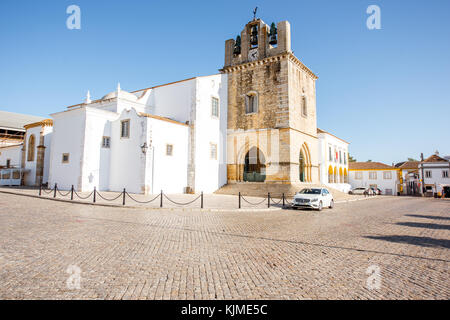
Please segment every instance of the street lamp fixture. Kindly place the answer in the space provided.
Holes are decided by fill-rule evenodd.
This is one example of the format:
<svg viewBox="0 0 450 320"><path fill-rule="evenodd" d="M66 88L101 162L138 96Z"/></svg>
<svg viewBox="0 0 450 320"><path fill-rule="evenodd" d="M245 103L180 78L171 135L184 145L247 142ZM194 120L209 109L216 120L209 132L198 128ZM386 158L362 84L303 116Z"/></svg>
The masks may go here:
<svg viewBox="0 0 450 320"><path fill-rule="evenodd" d="M148 150L148 146L146 142L144 142L144 143L141 147L142 153L145 154L146 154L147 150Z"/></svg>

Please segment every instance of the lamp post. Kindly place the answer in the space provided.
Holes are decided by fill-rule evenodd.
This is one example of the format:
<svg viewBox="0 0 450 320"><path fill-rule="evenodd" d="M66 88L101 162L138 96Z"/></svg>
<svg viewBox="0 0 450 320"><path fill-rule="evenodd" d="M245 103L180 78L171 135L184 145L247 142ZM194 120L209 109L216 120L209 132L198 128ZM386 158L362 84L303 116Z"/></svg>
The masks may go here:
<svg viewBox="0 0 450 320"><path fill-rule="evenodd" d="M144 142L144 143L141 147L142 153L145 154L146 154L147 150L148 150L148 146L146 142Z"/></svg>

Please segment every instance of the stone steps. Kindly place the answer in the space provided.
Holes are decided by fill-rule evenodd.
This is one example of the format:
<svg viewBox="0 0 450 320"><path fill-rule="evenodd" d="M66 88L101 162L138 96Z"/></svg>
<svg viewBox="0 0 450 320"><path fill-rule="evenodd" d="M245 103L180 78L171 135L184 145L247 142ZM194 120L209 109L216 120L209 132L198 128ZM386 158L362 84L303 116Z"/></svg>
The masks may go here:
<svg viewBox="0 0 450 320"><path fill-rule="evenodd" d="M349 196L342 192L324 185L318 184L301 183L289 184L263 183L247 182L240 182L236 183L231 183L224 186L214 193L219 194L238 195L239 191L240 193L245 196L266 197L270 191L271 197L281 197L284 192L286 197L291 197L295 195L295 193L305 188L312 187L325 187L330 191L334 198L339 199L346 198Z"/></svg>

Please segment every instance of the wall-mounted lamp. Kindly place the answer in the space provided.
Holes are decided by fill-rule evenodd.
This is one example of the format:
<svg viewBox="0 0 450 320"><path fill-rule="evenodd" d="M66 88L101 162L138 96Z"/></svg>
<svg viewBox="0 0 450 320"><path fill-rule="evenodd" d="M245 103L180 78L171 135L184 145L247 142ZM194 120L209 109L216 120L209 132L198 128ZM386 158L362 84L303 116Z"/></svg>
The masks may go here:
<svg viewBox="0 0 450 320"><path fill-rule="evenodd" d="M146 142L144 142L144 143L141 147L142 153L145 154L146 154L147 150L148 150L148 146Z"/></svg>

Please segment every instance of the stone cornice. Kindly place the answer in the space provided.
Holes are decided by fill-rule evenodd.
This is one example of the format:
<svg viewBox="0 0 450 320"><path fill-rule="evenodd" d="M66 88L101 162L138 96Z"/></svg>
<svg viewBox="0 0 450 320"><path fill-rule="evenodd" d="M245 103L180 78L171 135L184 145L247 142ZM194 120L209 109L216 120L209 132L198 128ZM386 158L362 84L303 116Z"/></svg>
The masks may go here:
<svg viewBox="0 0 450 320"><path fill-rule="evenodd" d="M29 129L34 127L43 126L53 126L53 120L51 119L47 119L37 122L25 125L24 127L25 129Z"/></svg>
<svg viewBox="0 0 450 320"><path fill-rule="evenodd" d="M272 62L280 61L283 59L288 58L300 68L313 78L315 81L319 78L307 67L291 52L286 52L277 55L250 62L246 62L238 65L230 66L226 66L219 70L220 72L225 73L231 73L238 70L243 70L260 65L264 65L265 63Z"/></svg>

